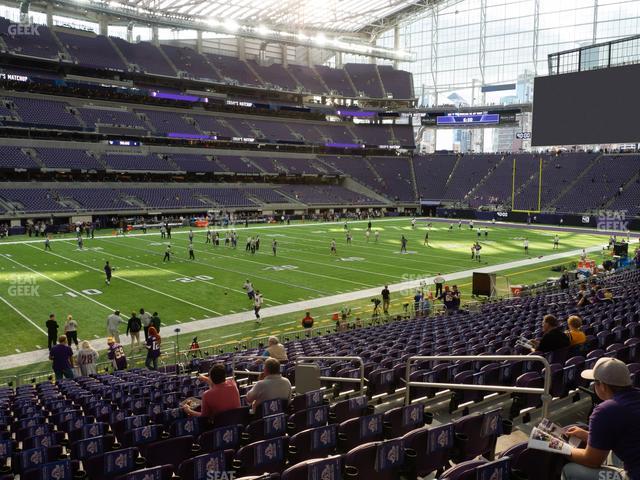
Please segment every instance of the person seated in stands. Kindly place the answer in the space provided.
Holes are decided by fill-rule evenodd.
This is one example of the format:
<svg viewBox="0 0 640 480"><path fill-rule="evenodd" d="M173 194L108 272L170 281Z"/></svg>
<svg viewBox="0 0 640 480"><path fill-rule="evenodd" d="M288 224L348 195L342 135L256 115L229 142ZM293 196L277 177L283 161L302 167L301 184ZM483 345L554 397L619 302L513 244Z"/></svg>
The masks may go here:
<svg viewBox="0 0 640 480"><path fill-rule="evenodd" d="M281 399L289 401L291 398L291 384L289 380L281 376L281 366L279 361L274 358L268 358L264 363L264 369L260 376L260 379L246 395L246 400L255 408L263 402L268 400Z"/></svg>
<svg viewBox="0 0 640 480"><path fill-rule="evenodd" d="M566 433L582 440L587 445L583 448L573 448L570 457L570 462L564 466L561 477L565 480L577 480L624 479L635 480L640 478L640 390L633 387L629 368L620 360L608 357L602 357L596 363L593 369L581 372L582 378L594 381L595 393L603 402L595 407L590 418L588 431L576 426L568 428ZM624 469L609 466L604 463L611 452L624 463Z"/></svg>
<svg viewBox="0 0 640 480"><path fill-rule="evenodd" d="M613 295L606 287L602 287L597 289L595 299L596 302L604 302L608 303L613 302Z"/></svg>
<svg viewBox="0 0 640 480"><path fill-rule="evenodd" d="M287 353L285 348L279 341L277 337L271 336L268 340L268 345L264 352L262 356L274 358L280 362L284 362L288 361Z"/></svg>
<svg viewBox="0 0 640 480"><path fill-rule="evenodd" d="M584 344L586 341L586 336L582 329L582 318L576 315L572 315L567 319L568 329L566 333L569 338L570 342L570 346L576 346Z"/></svg>
<svg viewBox="0 0 640 480"><path fill-rule="evenodd" d="M534 351L544 353L551 352L562 348L569 347L570 343L569 337L560 329L560 324L557 318L553 315L548 314L544 316L542 325L543 335L540 340L532 340L535 347Z"/></svg>
<svg viewBox="0 0 640 480"><path fill-rule="evenodd" d="M580 307L584 306L588 304L588 293L586 287L587 286L583 283L581 284L580 284L578 293L576 299L576 307Z"/></svg>
<svg viewBox="0 0 640 480"><path fill-rule="evenodd" d="M202 394L201 402L201 406L199 411L192 409L188 401L182 407L185 413L189 416L212 418L226 411L241 407L238 387L233 379L227 379L225 367L223 363L216 363L210 368L208 377L199 374L198 379L208 384L210 388Z"/></svg>

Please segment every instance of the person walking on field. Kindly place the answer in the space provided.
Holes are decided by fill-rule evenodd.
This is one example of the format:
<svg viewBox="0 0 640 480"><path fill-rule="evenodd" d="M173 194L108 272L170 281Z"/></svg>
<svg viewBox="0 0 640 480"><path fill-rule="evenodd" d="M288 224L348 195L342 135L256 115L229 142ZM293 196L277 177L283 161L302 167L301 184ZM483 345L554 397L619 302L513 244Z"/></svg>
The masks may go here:
<svg viewBox="0 0 640 480"><path fill-rule="evenodd" d="M139 310L140 316L140 320L143 327L145 341L147 340L148 336L148 331L152 322L152 316L142 308Z"/></svg>
<svg viewBox="0 0 640 480"><path fill-rule="evenodd" d="M117 343L120 343L120 340L118 328L120 324L127 323L120 316L120 312L121 311L117 310L112 314L107 317L107 328L108 336L114 338Z"/></svg>
<svg viewBox="0 0 640 480"><path fill-rule="evenodd" d="M77 329L78 325L76 321L73 319L72 315L68 314L64 327L64 332L67 338L70 347L73 343L78 349Z"/></svg>
<svg viewBox="0 0 640 480"><path fill-rule="evenodd" d="M139 317L137 317L136 313L132 312L131 316L128 321L127 326L126 334L131 336L131 342L132 352L134 347L134 343L137 343L138 349L140 346L140 331L142 328L142 324Z"/></svg>
<svg viewBox="0 0 640 480"><path fill-rule="evenodd" d="M48 348L50 351L58 339L58 330L59 326L55 318L55 314L50 314L48 319L46 323L48 339Z"/></svg>

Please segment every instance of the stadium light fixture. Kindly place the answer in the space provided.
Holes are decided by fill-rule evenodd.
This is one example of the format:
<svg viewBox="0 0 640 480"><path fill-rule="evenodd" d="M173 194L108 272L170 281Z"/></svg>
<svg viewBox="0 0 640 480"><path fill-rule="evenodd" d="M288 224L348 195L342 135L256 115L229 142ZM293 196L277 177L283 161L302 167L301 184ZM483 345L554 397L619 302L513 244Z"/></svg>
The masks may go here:
<svg viewBox="0 0 640 480"><path fill-rule="evenodd" d="M322 33L320 31L314 38L314 43L320 46L324 46L327 42L327 40L326 36Z"/></svg>
<svg viewBox="0 0 640 480"><path fill-rule="evenodd" d="M231 19L230 19L224 22L224 28L228 31L232 33L233 33L237 32L240 28L240 26L235 20Z"/></svg>
<svg viewBox="0 0 640 480"><path fill-rule="evenodd" d="M269 29L264 25L262 25L262 24L258 26L256 30L258 34L263 35L261 36L266 36L271 34L274 33L273 31Z"/></svg>

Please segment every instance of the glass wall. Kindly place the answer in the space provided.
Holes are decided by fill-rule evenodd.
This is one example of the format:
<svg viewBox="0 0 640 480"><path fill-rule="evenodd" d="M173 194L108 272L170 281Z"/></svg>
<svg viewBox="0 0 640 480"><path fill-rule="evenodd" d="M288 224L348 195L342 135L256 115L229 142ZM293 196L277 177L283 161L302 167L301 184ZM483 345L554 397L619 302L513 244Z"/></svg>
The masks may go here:
<svg viewBox="0 0 640 480"><path fill-rule="evenodd" d="M494 84L515 83L519 75L529 72L545 76L548 72L547 54L640 33L640 0L625 1L600 0L463 0L444 2L402 22L399 27L399 47L416 52L418 61L411 63L401 63L398 67L413 72L416 97L425 97L425 104L452 103L446 98L455 92L470 103L479 103L481 99L475 87ZM394 47L394 31L387 31L378 38L377 43L382 46Z"/></svg>
<svg viewBox="0 0 640 480"><path fill-rule="evenodd" d="M399 44L395 46L393 29L378 36L377 45L401 48L416 52L417 62L400 63L398 67L413 73L415 94L422 106L446 105L484 105L526 102L532 102L533 76L549 74L548 54L554 53L638 34L640 30L640 0L447 0L402 21L398 27ZM465 137L462 130L443 130L428 132L422 137L430 139L421 147L428 151L439 149L480 149L487 151L516 150L527 146L513 140L517 131L528 131L529 115L522 118L518 127L503 129L488 128L473 132L472 142L457 141ZM600 61L601 52L594 50L591 55L581 59L568 56L563 61L591 68ZM629 44L615 52L622 63L635 55L640 46ZM514 84L513 91L483 93L482 85Z"/></svg>

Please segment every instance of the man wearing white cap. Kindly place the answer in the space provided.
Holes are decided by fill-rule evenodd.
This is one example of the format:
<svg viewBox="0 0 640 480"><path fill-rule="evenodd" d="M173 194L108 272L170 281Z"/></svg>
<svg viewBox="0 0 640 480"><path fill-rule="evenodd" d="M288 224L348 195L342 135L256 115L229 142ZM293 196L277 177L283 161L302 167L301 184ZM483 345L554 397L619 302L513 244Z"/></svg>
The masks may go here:
<svg viewBox="0 0 640 480"><path fill-rule="evenodd" d="M623 362L614 358L602 357L596 363L593 369L581 372L582 378L594 381L595 394L604 402L596 406L590 418L588 431L578 427L571 427L566 431L569 435L577 437L586 443L586 448L573 448L570 458L571 462L564 467L562 474L563 480L600 480L605 478L613 480L640 480L640 390L633 388L629 370ZM624 463L624 470L603 465L611 451Z"/></svg>

